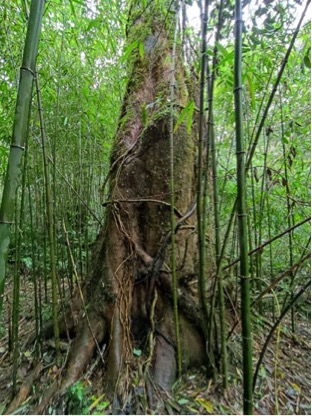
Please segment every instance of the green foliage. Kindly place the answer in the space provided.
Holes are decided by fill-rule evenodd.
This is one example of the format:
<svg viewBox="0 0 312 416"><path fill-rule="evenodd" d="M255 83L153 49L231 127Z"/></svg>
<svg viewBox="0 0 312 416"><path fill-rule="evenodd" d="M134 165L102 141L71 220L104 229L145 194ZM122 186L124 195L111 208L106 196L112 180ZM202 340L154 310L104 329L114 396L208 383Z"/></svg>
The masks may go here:
<svg viewBox="0 0 312 416"><path fill-rule="evenodd" d="M68 388L67 395L67 400L68 410L69 414L88 414L87 397L87 389L85 385L84 385L82 381L79 381L74 384Z"/></svg>
<svg viewBox="0 0 312 416"><path fill-rule="evenodd" d="M67 408L68 414L80 414L84 415L93 414L98 415L103 414L104 410L106 410L110 404L110 402L106 400L103 400L103 395L98 397L94 395L90 395L90 387L88 387L82 381L78 381L67 389Z"/></svg>
<svg viewBox="0 0 312 416"><path fill-rule="evenodd" d="M186 106L182 109L176 121L176 123L174 127L174 132L176 132L179 127L182 123L185 123L186 127L188 133L190 133L193 121L193 115L195 107L195 103L193 100L188 102Z"/></svg>
<svg viewBox="0 0 312 416"><path fill-rule="evenodd" d="M42 311L42 317L43 321L47 322L51 321L52 317L52 310L51 305L44 305Z"/></svg>

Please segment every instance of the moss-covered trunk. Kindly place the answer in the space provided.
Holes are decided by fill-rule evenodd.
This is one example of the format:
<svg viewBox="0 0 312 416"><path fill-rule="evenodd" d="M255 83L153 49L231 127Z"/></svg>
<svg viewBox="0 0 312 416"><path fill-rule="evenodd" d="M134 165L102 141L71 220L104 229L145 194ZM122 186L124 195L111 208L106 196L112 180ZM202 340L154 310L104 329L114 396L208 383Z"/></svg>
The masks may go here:
<svg viewBox="0 0 312 416"><path fill-rule="evenodd" d="M128 50L132 48L129 79L120 116L114 147L112 152L109 179L109 194L105 202L106 210L105 226L98 237L93 255L93 271L86 288L87 320L82 323L70 355L67 371L61 386L62 391L79 377L96 347L100 348L102 343L106 344L103 362L105 367L103 383L115 400L115 411L125 411L131 397L142 395L155 405L154 400L162 390L169 390L176 377L176 343L172 296L173 292L170 265L170 154L169 150L170 122L170 83L172 75L172 63L171 14L165 15L155 7L145 11L144 16L133 8L129 25ZM205 361L205 346L196 292L197 242L195 222L195 159L197 134L194 127L188 132L183 122L174 133L175 201L175 211L178 227L176 233L176 255L183 366L200 365ZM174 120L191 99L186 75L181 62L179 48L175 60L175 91ZM49 400L48 396L36 411L42 411Z"/></svg>
<svg viewBox="0 0 312 416"><path fill-rule="evenodd" d="M89 293L93 295L99 284L108 305L105 315L109 329L109 337L107 363L109 386L119 392L128 390L129 375L138 362L133 353L133 349L142 350L146 358L151 357L150 369L155 382L164 388L168 388L176 376L175 338L172 305L172 291L170 267L170 247L168 235L170 228L170 198L169 179L170 175L169 132L170 111L169 96L172 62L172 40L170 34L170 21L165 22L163 17L151 10L143 19L133 11L131 20L136 22L131 27L129 35L129 45L133 46L131 61L131 73L123 104L111 160L109 197L106 202L107 210L106 224L98 240L95 267ZM194 228L195 214L188 217L183 226L178 229L176 237L178 288L181 314L183 365L204 361L203 339L198 318L197 301L192 296L192 288L196 280L197 241ZM193 130L188 133L183 123L174 134L175 196L175 210L178 221L194 207L195 197L195 147L196 135ZM176 57L175 116L186 106L190 99L187 82L178 51Z"/></svg>

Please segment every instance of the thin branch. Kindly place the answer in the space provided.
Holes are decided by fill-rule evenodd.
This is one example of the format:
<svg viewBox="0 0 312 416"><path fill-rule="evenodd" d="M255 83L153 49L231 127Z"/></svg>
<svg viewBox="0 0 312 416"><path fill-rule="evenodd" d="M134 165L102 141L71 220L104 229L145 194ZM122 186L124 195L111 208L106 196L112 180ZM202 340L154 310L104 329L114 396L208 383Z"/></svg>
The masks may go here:
<svg viewBox="0 0 312 416"><path fill-rule="evenodd" d="M292 226L268 240L264 242L259 246L250 251L249 251L248 255L250 256L261 250L268 245L292 231L298 227L302 225L311 220L311 217L309 217ZM226 270L230 268L239 262L239 257L232 262L224 267L223 266L223 270Z"/></svg>

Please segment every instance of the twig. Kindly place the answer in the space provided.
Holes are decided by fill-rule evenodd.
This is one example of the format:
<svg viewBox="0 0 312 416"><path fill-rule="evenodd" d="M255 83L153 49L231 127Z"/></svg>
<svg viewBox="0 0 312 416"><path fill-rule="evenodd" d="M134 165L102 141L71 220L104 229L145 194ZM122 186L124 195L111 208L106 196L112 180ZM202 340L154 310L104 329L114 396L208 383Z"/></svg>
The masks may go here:
<svg viewBox="0 0 312 416"><path fill-rule="evenodd" d="M166 206L170 208L171 206L171 204L165 201L155 199L143 198L139 198L137 199L121 199L105 201L102 205L104 207L110 204L121 203L133 203L148 202L165 205ZM179 218L183 217L183 214L175 207L174 206L174 210L177 215Z"/></svg>
<svg viewBox="0 0 312 416"><path fill-rule="evenodd" d="M309 217L287 229L279 234L264 242L259 246L250 251L249 251L248 255L250 256L261 250L266 246L290 232L296 228L302 225L311 220L311 217ZM238 258L234 260L234 261L227 265L223 267L223 270L226 270L230 268L239 262L240 258Z"/></svg>

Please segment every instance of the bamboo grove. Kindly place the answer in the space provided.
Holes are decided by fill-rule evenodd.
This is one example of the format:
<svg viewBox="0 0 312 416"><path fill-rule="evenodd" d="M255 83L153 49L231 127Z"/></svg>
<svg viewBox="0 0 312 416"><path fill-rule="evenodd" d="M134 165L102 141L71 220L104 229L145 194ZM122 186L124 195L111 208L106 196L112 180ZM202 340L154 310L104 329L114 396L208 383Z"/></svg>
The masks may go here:
<svg viewBox="0 0 312 416"><path fill-rule="evenodd" d="M262 413L281 414L291 405L282 399L283 380L281 343L305 349L310 329L310 204L309 197L310 171L309 149L310 143L310 24L308 20L310 1L169 0L71 0L67 1L24 0L0 3L0 93L0 176L1 199L0 220L0 369L0 413L29 413L40 396L31 386L47 368L59 377L66 366L72 339L67 309L75 316L77 299L97 347L83 385L78 381L66 390L67 412L91 414L113 413L113 400L104 394L93 395L83 387L101 362L106 365L105 342L98 342L89 319L90 307L85 296L85 284L94 269L97 237L107 225L111 202L110 178L115 167L110 155L114 153L114 138L127 122L123 101L131 84L131 69L135 62L146 62L146 50L153 47L148 29L138 26L142 33L136 38L129 37L130 26L154 11L161 16L155 43L162 41L163 33L167 31L170 42L164 62L169 74L169 91L159 118L168 119L168 198L163 202L156 196L148 201L170 207L169 228L163 230L164 240L158 254L168 248L170 260L160 266L171 278L175 360L177 378L168 401L172 413L245 414ZM216 389L193 397L184 384L192 371L185 368L183 340L179 235L187 231L196 241L196 271L193 283L205 345L205 364L200 371ZM194 199L187 213L181 213L176 207L180 185L175 182L180 168L194 171ZM191 168L178 164L180 148L176 145L181 129L194 138L196 162ZM158 296L156 292L149 308L151 331L146 341L150 352L145 362L151 364ZM290 412L309 414L303 387L291 378L294 394L301 395ZM160 95L155 101L140 107L141 123L146 130L153 110L163 100ZM21 395L25 360L33 370L26 396ZM178 102L182 89L182 73L189 92L184 106ZM132 354L139 359L143 352L135 346ZM1 399L4 384L10 388ZM270 389L266 385L266 379L273 379ZM52 399L50 404L50 414L54 412ZM139 11L133 22L130 16Z"/></svg>

